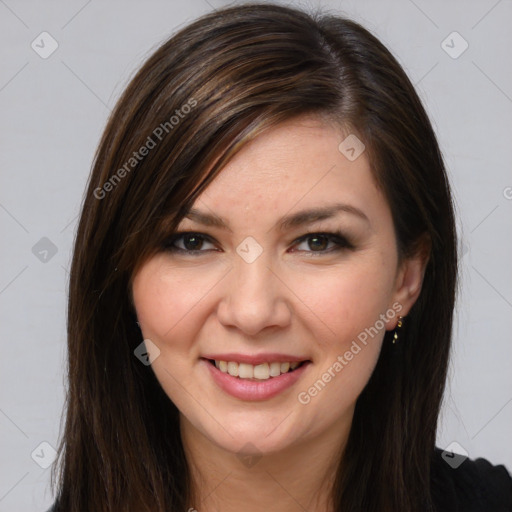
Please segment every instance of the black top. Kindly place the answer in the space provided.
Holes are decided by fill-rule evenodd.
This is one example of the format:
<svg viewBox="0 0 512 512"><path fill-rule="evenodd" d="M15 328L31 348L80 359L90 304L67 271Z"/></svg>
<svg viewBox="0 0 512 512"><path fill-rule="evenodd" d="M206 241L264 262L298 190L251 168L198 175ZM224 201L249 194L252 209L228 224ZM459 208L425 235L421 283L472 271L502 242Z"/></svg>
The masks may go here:
<svg viewBox="0 0 512 512"><path fill-rule="evenodd" d="M443 451L436 447L434 462L432 466L432 496L437 512L512 512L512 478L504 465L493 465L485 459L479 457L475 460L467 459L461 462L460 456L448 453L443 456ZM58 509L55 504L46 512L65 512Z"/></svg>
<svg viewBox="0 0 512 512"><path fill-rule="evenodd" d="M512 512L512 478L504 465L493 465L485 459L481 458L474 460L466 459L459 465L458 455L442 453L444 452L436 447L436 455L432 468L432 479L431 484L433 500L438 512Z"/></svg>

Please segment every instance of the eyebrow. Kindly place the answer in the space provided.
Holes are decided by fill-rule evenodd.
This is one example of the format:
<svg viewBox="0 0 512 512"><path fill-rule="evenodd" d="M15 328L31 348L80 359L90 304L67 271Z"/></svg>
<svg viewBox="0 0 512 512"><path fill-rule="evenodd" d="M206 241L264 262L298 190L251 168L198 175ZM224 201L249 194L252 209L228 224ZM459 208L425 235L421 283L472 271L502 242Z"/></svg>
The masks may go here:
<svg viewBox="0 0 512 512"><path fill-rule="evenodd" d="M278 228L282 231L334 217L338 213L344 212L350 214L359 218L371 225L370 221L364 212L352 205L340 203L336 203L328 206L304 210L282 217L277 224ZM221 217L215 214L206 213L194 208L190 208L184 217L206 226L221 228L231 231L228 223Z"/></svg>

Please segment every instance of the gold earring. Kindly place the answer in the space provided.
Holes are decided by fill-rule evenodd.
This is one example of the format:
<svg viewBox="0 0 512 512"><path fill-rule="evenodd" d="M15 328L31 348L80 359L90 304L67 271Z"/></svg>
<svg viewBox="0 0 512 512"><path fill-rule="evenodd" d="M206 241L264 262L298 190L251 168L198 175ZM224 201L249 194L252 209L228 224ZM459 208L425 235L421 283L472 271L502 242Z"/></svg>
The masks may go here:
<svg viewBox="0 0 512 512"><path fill-rule="evenodd" d="M395 344L398 339L398 329L402 327L402 316L399 316L398 319L398 323L396 328L395 331L392 343Z"/></svg>

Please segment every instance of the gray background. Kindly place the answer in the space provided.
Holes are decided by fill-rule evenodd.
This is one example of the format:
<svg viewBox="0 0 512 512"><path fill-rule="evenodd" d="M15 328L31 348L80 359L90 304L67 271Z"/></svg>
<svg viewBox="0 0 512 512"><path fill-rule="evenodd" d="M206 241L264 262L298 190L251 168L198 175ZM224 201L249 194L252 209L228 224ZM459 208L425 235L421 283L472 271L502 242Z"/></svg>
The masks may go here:
<svg viewBox="0 0 512 512"><path fill-rule="evenodd" d="M53 501L49 489L50 468L44 469L38 464L51 463L51 449L42 441L56 447L64 395L63 371L66 349L65 316L67 283L72 243L83 192L97 144L110 111L129 78L151 52L175 30L203 13L229 4L220 0L188 0L184 2L130 1L30 1L0 0L0 107L2 112L0 126L0 224L2 244L0 271L1 343L0 374L0 511L44 510ZM433 121L448 168L457 205L462 249L462 290L456 313L455 338L448 390L439 427L438 444L443 449L455 441L473 458L483 456L512 470L512 445L509 438L512 424L512 348L510 333L512 326L512 172L512 74L510 64L512 44L512 0L450 1L333 1L288 2L300 6L324 6L355 19L375 33L397 57L415 84ZM40 34L45 30L59 43L56 51L45 60L31 48L32 40L42 46ZM455 30L469 43L469 48L455 59L444 50L459 53L464 42L453 35L443 42Z"/></svg>

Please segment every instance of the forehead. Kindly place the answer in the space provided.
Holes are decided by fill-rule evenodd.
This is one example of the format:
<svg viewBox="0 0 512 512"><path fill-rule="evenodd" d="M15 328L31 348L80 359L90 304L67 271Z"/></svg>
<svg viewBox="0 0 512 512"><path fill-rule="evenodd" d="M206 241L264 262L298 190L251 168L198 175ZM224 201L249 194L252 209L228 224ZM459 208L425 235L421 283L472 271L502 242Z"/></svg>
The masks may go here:
<svg viewBox="0 0 512 512"><path fill-rule="evenodd" d="M349 134L339 126L318 118L307 116L290 120L268 129L243 147L220 172L194 203L193 209L209 209L225 218L244 213L260 219L279 216L288 211L323 206L328 203L347 203L366 212L368 217L383 217L388 209L385 199L377 188L372 175L369 162L364 152L354 160L348 159L339 147Z"/></svg>

